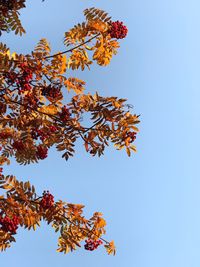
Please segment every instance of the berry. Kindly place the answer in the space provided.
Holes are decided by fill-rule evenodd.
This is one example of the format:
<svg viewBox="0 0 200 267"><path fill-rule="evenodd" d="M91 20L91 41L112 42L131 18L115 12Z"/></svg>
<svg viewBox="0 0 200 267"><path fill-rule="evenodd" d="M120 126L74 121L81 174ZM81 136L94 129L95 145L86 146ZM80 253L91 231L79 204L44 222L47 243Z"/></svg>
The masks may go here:
<svg viewBox="0 0 200 267"><path fill-rule="evenodd" d="M4 73L4 78L8 79L7 80L7 82L9 85L14 84L17 78L17 73L13 72L15 71L12 71Z"/></svg>
<svg viewBox="0 0 200 267"><path fill-rule="evenodd" d="M30 84L26 83L25 83L21 89L21 92L27 91L31 89L32 88Z"/></svg>
<svg viewBox="0 0 200 267"><path fill-rule="evenodd" d="M20 93L24 93L25 91L29 91L33 88L32 87L30 84L31 81L33 76L32 71L29 67L27 63L26 62L19 64L19 68L21 69L21 74L18 75L16 82L19 92Z"/></svg>
<svg viewBox="0 0 200 267"><path fill-rule="evenodd" d="M36 155L38 158L39 159L45 159L48 155L48 149L45 147L41 145L40 144L37 148Z"/></svg>
<svg viewBox="0 0 200 267"><path fill-rule="evenodd" d="M45 133L45 131L41 129L36 129L36 133L37 137L40 137L40 140L43 141L48 137L47 133Z"/></svg>
<svg viewBox="0 0 200 267"><path fill-rule="evenodd" d="M122 24L124 23L122 22L117 21L115 22L111 22L111 26L109 31L108 31L111 37L112 38L121 39L125 38L128 32L128 30L126 26Z"/></svg>
<svg viewBox="0 0 200 267"><path fill-rule="evenodd" d="M43 141L49 137L50 137L50 135L56 131L57 131L57 127L53 125L52 125L48 127L44 127L41 129L37 128L39 129L33 129L31 134L33 139L37 140L39 137L41 141Z"/></svg>
<svg viewBox="0 0 200 267"><path fill-rule="evenodd" d="M68 121L70 117L70 113L68 108L65 106L64 107L63 105L62 110L59 114L59 116L62 122L67 122Z"/></svg>
<svg viewBox="0 0 200 267"><path fill-rule="evenodd" d="M40 203L40 204L42 208L42 209L46 210L50 208L54 205L54 199L53 195L48 192L50 191L45 192L47 191L45 191L44 190L42 199Z"/></svg>
<svg viewBox="0 0 200 267"><path fill-rule="evenodd" d="M4 16L6 16L6 13L10 11L15 9L16 10L20 9L21 8L26 6L24 4L25 0L0 0L0 5L1 11L2 11Z"/></svg>
<svg viewBox="0 0 200 267"><path fill-rule="evenodd" d="M98 246L102 244L103 243L100 239L95 241L91 239L87 239L86 241L85 239L86 244L84 246L85 249L91 251L92 251L98 248Z"/></svg>
<svg viewBox="0 0 200 267"><path fill-rule="evenodd" d="M6 139L12 135L8 132L1 132L0 135L0 139Z"/></svg>
<svg viewBox="0 0 200 267"><path fill-rule="evenodd" d="M6 113L7 107L8 106L4 103L1 103L0 101L0 114L2 114Z"/></svg>
<svg viewBox="0 0 200 267"><path fill-rule="evenodd" d="M135 132L128 132L127 135L127 137L131 138L130 139L130 143L135 141L137 133Z"/></svg>
<svg viewBox="0 0 200 267"><path fill-rule="evenodd" d="M33 129L35 130L32 130L31 135L33 139L37 140L38 138L37 130Z"/></svg>
<svg viewBox="0 0 200 267"><path fill-rule="evenodd" d="M17 87L15 88L18 89L19 93L19 94L30 91L32 88L31 84L30 84L33 77L33 72L30 68L27 63L22 63L20 64L19 65L19 72L17 73L13 71L7 72L4 73L4 77L8 85L12 85Z"/></svg>
<svg viewBox="0 0 200 267"><path fill-rule="evenodd" d="M57 127L53 125L49 127L49 128L52 133L56 131L57 131Z"/></svg>
<svg viewBox="0 0 200 267"><path fill-rule="evenodd" d="M48 87L44 87L42 90L42 95L47 97L56 98L62 96L61 91L59 87L52 87L50 84Z"/></svg>
<svg viewBox="0 0 200 267"><path fill-rule="evenodd" d="M0 0L0 3L2 11L4 11L4 13L2 14L6 15L6 13L14 8L14 2L16 1L12 0Z"/></svg>
<svg viewBox="0 0 200 267"><path fill-rule="evenodd" d="M24 96L23 100L23 104L27 109L29 108L34 109L32 108L37 109L39 102L38 98L32 93L28 93L28 94ZM20 92L22 92L21 90Z"/></svg>
<svg viewBox="0 0 200 267"><path fill-rule="evenodd" d="M19 221L17 216L13 216L13 218L12 219L7 216L3 217L0 217L0 221L1 229L2 230L6 232L10 232L12 234L16 234L16 230L18 229Z"/></svg>
<svg viewBox="0 0 200 267"><path fill-rule="evenodd" d="M18 151L20 151L24 150L25 147L23 142L21 140L19 141L14 141L12 145L12 147Z"/></svg>

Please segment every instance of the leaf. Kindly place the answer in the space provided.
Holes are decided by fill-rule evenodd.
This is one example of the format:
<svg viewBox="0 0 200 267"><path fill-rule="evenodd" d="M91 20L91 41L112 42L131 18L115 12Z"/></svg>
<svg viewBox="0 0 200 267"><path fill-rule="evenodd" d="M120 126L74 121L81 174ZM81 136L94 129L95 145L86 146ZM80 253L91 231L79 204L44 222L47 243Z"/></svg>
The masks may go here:
<svg viewBox="0 0 200 267"><path fill-rule="evenodd" d="M102 228L106 226L106 221L102 218L98 218L96 225L97 228Z"/></svg>
<svg viewBox="0 0 200 267"><path fill-rule="evenodd" d="M51 105L41 107L39 110L40 111L44 113L46 113L50 115L54 115L58 113L58 108L57 110L56 106L49 104Z"/></svg>
<svg viewBox="0 0 200 267"><path fill-rule="evenodd" d="M103 10L92 7L93 8L86 9L84 10L84 14L87 20L90 20L97 19L103 22L109 22L111 19L111 17L108 17L108 13L107 13L104 11Z"/></svg>
<svg viewBox="0 0 200 267"><path fill-rule="evenodd" d="M19 34L20 34L20 36L25 33L25 30L22 25L17 12L14 10L12 10L7 19L7 24L10 29L14 31L16 35Z"/></svg>
<svg viewBox="0 0 200 267"><path fill-rule="evenodd" d="M129 156L130 158L131 154L129 147L126 147L126 151L128 156Z"/></svg>
<svg viewBox="0 0 200 267"><path fill-rule="evenodd" d="M108 254L110 255L111 254L115 255L116 254L116 250L115 246L114 241L111 241L111 242L103 246L106 248Z"/></svg>
<svg viewBox="0 0 200 267"><path fill-rule="evenodd" d="M94 30L98 32L102 32L102 33L107 31L108 29L108 24L104 22L100 21L102 20L94 19L96 20L89 20L88 23L88 27L89 29L94 31Z"/></svg>
<svg viewBox="0 0 200 267"><path fill-rule="evenodd" d="M130 145L130 149L131 149L135 152L137 152L137 150L135 146L134 145Z"/></svg>
<svg viewBox="0 0 200 267"><path fill-rule="evenodd" d="M73 90L76 94L80 94L84 92L83 91L86 89L84 88L85 82L77 78L71 77L73 78L69 78L64 81L64 84L68 90L68 91Z"/></svg>
<svg viewBox="0 0 200 267"><path fill-rule="evenodd" d="M5 164L9 165L10 164L10 160L7 158L3 156L0 156L0 166Z"/></svg>
<svg viewBox="0 0 200 267"><path fill-rule="evenodd" d="M87 153L89 150L89 146L88 142L85 142L84 145Z"/></svg>
<svg viewBox="0 0 200 267"><path fill-rule="evenodd" d="M50 55L51 50L50 46L48 42L45 38L42 38L38 43L35 48L34 51L35 54L39 57L45 57Z"/></svg>
<svg viewBox="0 0 200 267"><path fill-rule="evenodd" d="M67 46L75 44L80 42L84 42L85 38L88 34L88 28L85 22L84 21L81 25L80 23L76 25L71 29L67 32L65 32L64 44Z"/></svg>

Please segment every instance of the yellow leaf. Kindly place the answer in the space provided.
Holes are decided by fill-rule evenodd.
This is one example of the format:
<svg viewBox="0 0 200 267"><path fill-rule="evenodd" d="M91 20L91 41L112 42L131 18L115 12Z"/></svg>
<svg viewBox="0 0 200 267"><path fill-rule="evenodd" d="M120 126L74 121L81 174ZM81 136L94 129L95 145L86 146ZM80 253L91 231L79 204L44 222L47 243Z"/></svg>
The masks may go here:
<svg viewBox="0 0 200 267"><path fill-rule="evenodd" d="M58 252L63 252L63 248L61 247L56 250Z"/></svg>
<svg viewBox="0 0 200 267"><path fill-rule="evenodd" d="M73 91L77 94L79 94L84 93L82 92L86 89L84 87L85 83L84 81L73 77L72 77L70 78L69 78L66 80L64 82L65 85L68 90L68 91L73 90L75 90Z"/></svg>
<svg viewBox="0 0 200 267"><path fill-rule="evenodd" d="M5 164L9 165L10 164L10 160L7 158L3 156L0 156L0 166Z"/></svg>
<svg viewBox="0 0 200 267"><path fill-rule="evenodd" d="M57 108L53 105L50 105L42 107L38 110L44 113L46 113L50 115L54 115L58 113L58 112Z"/></svg>
<svg viewBox="0 0 200 267"><path fill-rule="evenodd" d="M15 52L11 54L11 59L16 59L16 52Z"/></svg>
<svg viewBox="0 0 200 267"><path fill-rule="evenodd" d="M135 146L133 145L131 145L130 148L131 149L135 152L137 152L137 150Z"/></svg>
<svg viewBox="0 0 200 267"><path fill-rule="evenodd" d="M106 226L106 221L102 218L98 218L96 225L97 228L104 228L102 227Z"/></svg>
<svg viewBox="0 0 200 267"><path fill-rule="evenodd" d="M130 157L131 155L130 149L127 147L126 146L126 151L128 156Z"/></svg>
<svg viewBox="0 0 200 267"><path fill-rule="evenodd" d="M89 20L88 23L88 27L92 30L96 30L102 32L104 32L108 30L108 24L104 22L103 22L100 20Z"/></svg>
<svg viewBox="0 0 200 267"><path fill-rule="evenodd" d="M135 132L139 132L139 129L135 126L131 126L131 127Z"/></svg>
<svg viewBox="0 0 200 267"><path fill-rule="evenodd" d="M111 241L111 242L107 244L104 246L106 249L108 254L110 255L111 254L115 255L116 254L116 250L115 246L114 241Z"/></svg>
<svg viewBox="0 0 200 267"><path fill-rule="evenodd" d="M60 74L62 74L66 72L67 60L67 59L66 55L63 55L62 58L62 63L60 71Z"/></svg>

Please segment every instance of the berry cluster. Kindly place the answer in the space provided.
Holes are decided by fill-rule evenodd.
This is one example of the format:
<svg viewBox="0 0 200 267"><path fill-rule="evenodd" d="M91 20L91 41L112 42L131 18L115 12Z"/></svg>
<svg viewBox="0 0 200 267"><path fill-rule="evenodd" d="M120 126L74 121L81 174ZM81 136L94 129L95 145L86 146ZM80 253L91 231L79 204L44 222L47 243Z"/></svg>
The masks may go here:
<svg viewBox="0 0 200 267"><path fill-rule="evenodd" d="M13 216L13 218L12 219L7 216L3 217L0 217L0 221L1 229L2 230L6 232L10 232L12 234L16 234L16 230L18 229L19 221L18 217L17 216Z"/></svg>
<svg viewBox="0 0 200 267"><path fill-rule="evenodd" d="M6 13L14 8L14 6L15 0L0 0L0 6L2 13L2 14L6 15Z"/></svg>
<svg viewBox="0 0 200 267"><path fill-rule="evenodd" d="M103 244L103 243L100 239L95 241L91 239L89 239L85 241L86 243L84 246L85 249L91 251L92 251L98 248L99 245Z"/></svg>
<svg viewBox="0 0 200 267"><path fill-rule="evenodd" d="M26 91L30 91L32 88L31 84L30 86L30 82L32 79L33 75L32 70L28 67L26 63L21 63L20 66L19 66L22 71L22 73L20 77L19 75L16 81L16 83L18 87L20 93L24 93Z"/></svg>
<svg viewBox="0 0 200 267"><path fill-rule="evenodd" d="M18 151L20 151L24 150L25 147L23 142L21 140L19 141L14 141L12 145L12 147Z"/></svg>
<svg viewBox="0 0 200 267"><path fill-rule="evenodd" d="M28 66L27 63L22 63L19 65L20 73L17 73L13 71L8 72L4 73L4 77L8 80L5 81L10 85L16 85L17 89L18 89L19 93L24 93L25 91L29 91L33 88L32 87L30 83L32 79L33 75L33 73L29 66L28 68Z"/></svg>
<svg viewBox="0 0 200 267"><path fill-rule="evenodd" d="M112 38L121 39L125 38L128 32L128 30L126 26L122 24L124 23L122 22L117 21L115 22L111 22L111 24L110 28L109 33L111 37Z"/></svg>
<svg viewBox="0 0 200 267"><path fill-rule="evenodd" d="M131 138L130 139L130 143L134 142L136 138L137 133L135 132L128 132L127 135L127 137Z"/></svg>
<svg viewBox="0 0 200 267"><path fill-rule="evenodd" d="M0 0L0 10L4 16L11 10L16 9L16 10L21 8L26 6L24 4L25 0Z"/></svg>
<svg viewBox="0 0 200 267"><path fill-rule="evenodd" d="M39 102L39 98L38 100L37 96L32 93L29 93L25 95L23 99L23 104L26 109L37 109Z"/></svg>
<svg viewBox="0 0 200 267"><path fill-rule="evenodd" d="M13 72L15 71L12 71L4 73L4 77L7 79L7 83L10 85L13 85L15 83L18 76L17 73Z"/></svg>
<svg viewBox="0 0 200 267"><path fill-rule="evenodd" d="M0 139L6 139L10 137L12 135L8 132L1 132L0 135Z"/></svg>
<svg viewBox="0 0 200 267"><path fill-rule="evenodd" d="M36 155L38 159L45 159L48 155L48 148L41 145L40 144L37 148Z"/></svg>
<svg viewBox="0 0 200 267"><path fill-rule="evenodd" d="M54 199L53 195L49 193L49 191L46 192L45 190L43 193L42 201L41 199L40 206L45 210L46 210L50 208L54 205Z"/></svg>
<svg viewBox="0 0 200 267"><path fill-rule="evenodd" d="M53 125L52 124L49 128L37 129L32 130L32 138L36 140L37 140L39 137L41 141L43 141L48 138L51 134L57 131L57 127L56 127Z"/></svg>
<svg viewBox="0 0 200 267"><path fill-rule="evenodd" d="M6 113L7 107L8 106L4 103L1 103L0 101L0 114Z"/></svg>
<svg viewBox="0 0 200 267"><path fill-rule="evenodd" d="M57 131L58 130L56 126L52 125L49 127L49 129L52 133Z"/></svg>
<svg viewBox="0 0 200 267"><path fill-rule="evenodd" d="M65 106L64 107L63 105L62 110L59 114L59 117L62 122L67 122L68 121L70 117L70 113L69 109Z"/></svg>
<svg viewBox="0 0 200 267"><path fill-rule="evenodd" d="M53 98L57 98L61 96L61 91L59 87L52 87L50 84L48 87L44 87L42 90L42 95L48 97Z"/></svg>

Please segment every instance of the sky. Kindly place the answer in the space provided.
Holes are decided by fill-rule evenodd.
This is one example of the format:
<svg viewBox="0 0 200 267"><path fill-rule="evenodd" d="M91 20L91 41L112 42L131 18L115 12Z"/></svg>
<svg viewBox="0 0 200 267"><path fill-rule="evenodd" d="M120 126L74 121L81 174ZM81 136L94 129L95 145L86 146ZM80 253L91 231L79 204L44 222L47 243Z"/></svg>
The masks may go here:
<svg viewBox="0 0 200 267"><path fill-rule="evenodd" d="M140 131L136 141L138 152L129 159L124 151L116 151L111 144L102 158L94 158L87 154L82 146L78 146L76 155L67 162L62 159L60 154L52 150L48 158L40 163L27 166L19 166L13 160L11 166L5 170L23 180L30 180L41 194L47 188L57 198L73 203L81 203L85 205L85 213L88 217L95 211L102 211L107 222L107 230L106 239L115 241L117 248L116 256L108 256L102 247L92 253L81 249L66 255L56 252L58 237L51 228L44 223L36 232L19 229L16 237L17 241L10 249L0 255L0 265L28 267L40 266L107 267L113 266L118 267L130 266L137 267L200 267L200 261L200 166L200 107L199 103L200 95L200 32L200 18L199 14L200 4L199 0L114 0L72 0L57 0L33 1L27 0L27 8L23 10L21 18L28 34L21 38L11 33L1 36L0 40L7 43L13 52L30 53L39 39L46 38L50 41L53 51L64 51L63 34L75 24L84 20L82 11L86 8L94 6L109 12L113 19L123 21L129 31L127 38L121 42L121 48L108 67L93 66L90 71L76 73L77 77L84 79L90 92L96 91L105 96L116 96L128 99L128 103L134 106L133 112L141 115Z"/></svg>

